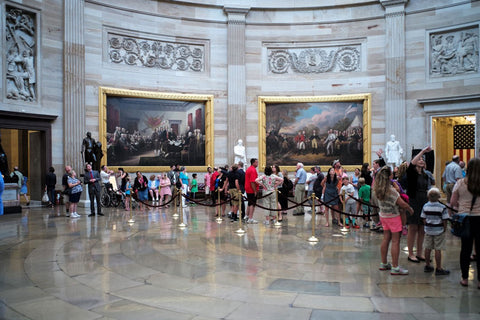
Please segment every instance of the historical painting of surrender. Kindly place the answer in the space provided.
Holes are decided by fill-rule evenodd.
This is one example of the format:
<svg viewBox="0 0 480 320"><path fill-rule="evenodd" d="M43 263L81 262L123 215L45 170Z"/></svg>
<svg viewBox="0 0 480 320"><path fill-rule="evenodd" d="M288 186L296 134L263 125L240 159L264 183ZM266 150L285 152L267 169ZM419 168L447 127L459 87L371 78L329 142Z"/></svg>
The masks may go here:
<svg viewBox="0 0 480 320"><path fill-rule="evenodd" d="M308 166L313 165L330 166L335 159L339 159L343 166L360 166L364 162L369 162L370 131L368 125L370 117L369 109L370 99L370 94L314 97L259 97L260 121L260 131L263 135L260 140L260 165L268 165L277 164L283 166L295 166L297 162L301 162Z"/></svg>
<svg viewBox="0 0 480 320"><path fill-rule="evenodd" d="M104 144L107 157L105 163L110 167L123 167L129 170L154 171L167 170L173 163L201 169L214 161L210 158L213 152L208 150L214 148L211 144L212 134L211 130L213 117L212 112L213 96L189 95L135 91L107 88L100 88L100 112L105 122L101 122L101 132L104 132Z"/></svg>

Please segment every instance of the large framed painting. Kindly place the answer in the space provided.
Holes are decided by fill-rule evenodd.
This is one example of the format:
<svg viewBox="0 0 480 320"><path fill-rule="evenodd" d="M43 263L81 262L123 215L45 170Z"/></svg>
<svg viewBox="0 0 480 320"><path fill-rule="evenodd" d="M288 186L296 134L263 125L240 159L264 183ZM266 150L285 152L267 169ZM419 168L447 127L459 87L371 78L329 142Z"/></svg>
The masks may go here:
<svg viewBox="0 0 480 320"><path fill-rule="evenodd" d="M163 93L100 87L99 92L99 100L100 138L104 155L101 162L112 168L122 167L127 171L157 172L168 171L171 164L177 164L188 167L190 171L206 171L207 166L213 165L213 95L206 95Z"/></svg>
<svg viewBox="0 0 480 320"><path fill-rule="evenodd" d="M259 111L259 164L262 170L266 165L278 165L289 170L294 170L298 162L304 163L305 168L316 165L322 166L322 170L326 170L338 158L345 169L349 171L361 166L364 162L370 162L371 138L370 120L371 100L371 94L355 94L352 95L283 97L263 96L258 97Z"/></svg>

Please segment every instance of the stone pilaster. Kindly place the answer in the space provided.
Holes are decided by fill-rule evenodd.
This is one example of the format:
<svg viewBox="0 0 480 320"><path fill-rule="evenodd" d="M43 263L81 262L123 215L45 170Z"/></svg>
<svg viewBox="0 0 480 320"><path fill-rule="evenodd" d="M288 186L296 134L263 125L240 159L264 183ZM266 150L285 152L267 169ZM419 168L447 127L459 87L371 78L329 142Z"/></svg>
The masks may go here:
<svg viewBox="0 0 480 320"><path fill-rule="evenodd" d="M227 159L230 164L234 162L234 155L233 151L238 139L242 139L246 144L246 78L245 55L245 24L246 16L250 8L226 7L224 9L227 14L228 18L227 51L228 75L228 90L227 123L228 127L227 144Z"/></svg>
<svg viewBox="0 0 480 320"><path fill-rule="evenodd" d="M64 118L64 161L66 165L70 165L76 170L78 175L83 172L83 159L81 154L82 142L86 130L85 111L85 54L84 31L84 0L65 0L64 5L64 110L63 114Z"/></svg>
<svg viewBox="0 0 480 320"><path fill-rule="evenodd" d="M386 137L394 134L405 150L407 145L406 122L406 69L405 46L405 7L409 0L379 0L385 9L385 70L386 75L385 100L385 119Z"/></svg>

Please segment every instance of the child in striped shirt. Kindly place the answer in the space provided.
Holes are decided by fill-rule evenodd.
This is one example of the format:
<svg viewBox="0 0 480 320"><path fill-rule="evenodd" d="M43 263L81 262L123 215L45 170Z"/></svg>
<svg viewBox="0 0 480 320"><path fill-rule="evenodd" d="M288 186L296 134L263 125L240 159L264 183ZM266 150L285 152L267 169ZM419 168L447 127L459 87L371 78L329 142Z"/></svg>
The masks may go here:
<svg viewBox="0 0 480 320"><path fill-rule="evenodd" d="M430 264L431 251L435 249L435 265L436 263L435 275L448 275L450 271L442 268L441 261L441 250L445 250L445 232L449 216L446 207L438 201L440 198L440 192L438 188L432 188L428 191L427 196L429 201L424 205L421 213L421 217L424 221L425 238L424 242L426 266L424 268L424 272L433 272L434 268Z"/></svg>

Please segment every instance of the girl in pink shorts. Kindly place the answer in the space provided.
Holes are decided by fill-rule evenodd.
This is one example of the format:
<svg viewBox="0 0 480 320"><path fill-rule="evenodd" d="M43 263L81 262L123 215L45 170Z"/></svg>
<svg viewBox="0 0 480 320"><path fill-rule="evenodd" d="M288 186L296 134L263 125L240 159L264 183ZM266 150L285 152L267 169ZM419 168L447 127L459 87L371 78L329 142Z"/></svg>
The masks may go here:
<svg viewBox="0 0 480 320"><path fill-rule="evenodd" d="M400 249L400 237L402 229L402 223L399 211L399 207L413 214L413 209L401 198L399 193L393 188L390 180L394 177L390 166L385 166L380 169L376 176L375 183L373 188L374 194L378 201L380 219L383 227L384 237L381 246L381 257L380 270L391 270L391 275L408 275L408 270L401 268L398 264ZM387 262L387 255L390 243L392 243L391 251L392 263Z"/></svg>

